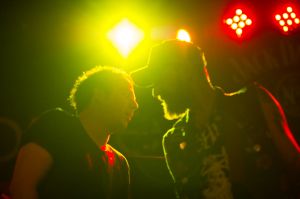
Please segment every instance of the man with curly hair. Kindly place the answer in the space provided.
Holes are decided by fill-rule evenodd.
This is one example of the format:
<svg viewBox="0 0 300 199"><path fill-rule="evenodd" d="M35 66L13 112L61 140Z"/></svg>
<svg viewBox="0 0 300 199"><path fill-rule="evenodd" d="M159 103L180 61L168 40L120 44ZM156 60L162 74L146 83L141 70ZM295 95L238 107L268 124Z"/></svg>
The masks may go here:
<svg viewBox="0 0 300 199"><path fill-rule="evenodd" d="M129 198L129 193L130 175L128 162L122 154L108 144L111 133L117 133L121 130L127 127L129 121L132 119L134 112L138 107L136 100L131 77L126 73L119 69L111 67L95 67L90 70L85 72L76 81L70 93L69 100L76 113L72 115L59 108L45 112L34 122L24 136L24 139L17 158L14 172L11 184L11 196L13 199L60 198L69 199L80 198Z"/></svg>

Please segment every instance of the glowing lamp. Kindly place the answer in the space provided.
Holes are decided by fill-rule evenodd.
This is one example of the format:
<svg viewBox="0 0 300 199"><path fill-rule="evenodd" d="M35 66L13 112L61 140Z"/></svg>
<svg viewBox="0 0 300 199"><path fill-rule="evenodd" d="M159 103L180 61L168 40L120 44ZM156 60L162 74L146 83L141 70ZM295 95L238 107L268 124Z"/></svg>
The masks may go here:
<svg viewBox="0 0 300 199"><path fill-rule="evenodd" d="M290 5L289 6L285 6L278 10L277 9L277 13L275 15L275 23L279 25L280 29L286 34L294 30L299 27L299 19L297 16L297 11L294 6Z"/></svg>
<svg viewBox="0 0 300 199"><path fill-rule="evenodd" d="M224 20L225 24L232 30L236 33L235 34L238 38L242 37L242 36L247 28L252 25L252 19L250 19L245 12L241 8L237 8L232 15L232 16Z"/></svg>
<svg viewBox="0 0 300 199"><path fill-rule="evenodd" d="M144 36L143 32L136 27L136 26L126 19L124 19L118 24L108 33L108 37L111 41L113 45L117 48L120 53L125 59L126 56L127 58L130 53L137 45L143 38Z"/></svg>
<svg viewBox="0 0 300 199"><path fill-rule="evenodd" d="M179 31L178 29L177 35L176 39L177 37L177 39L182 41L191 42L191 38L188 32L189 31L183 30L185 29L180 29Z"/></svg>

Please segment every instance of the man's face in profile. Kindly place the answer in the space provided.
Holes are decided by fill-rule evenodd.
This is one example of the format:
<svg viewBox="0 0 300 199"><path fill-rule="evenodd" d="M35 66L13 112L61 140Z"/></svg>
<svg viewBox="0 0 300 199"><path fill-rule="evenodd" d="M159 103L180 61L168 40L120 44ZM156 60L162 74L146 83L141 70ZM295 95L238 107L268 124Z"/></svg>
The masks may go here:
<svg viewBox="0 0 300 199"><path fill-rule="evenodd" d="M99 99L101 99L101 103L99 103L99 114L100 114L99 118L101 118L101 122L104 122L105 126L113 133L120 131L127 127L134 114L135 111L138 107L132 83L125 78L123 79L117 80L113 83L115 84L109 92L106 92L99 96Z"/></svg>
<svg viewBox="0 0 300 199"><path fill-rule="evenodd" d="M184 90L184 82L180 81L182 80L182 75L179 71L171 70L164 70L158 75L156 75L152 92L153 97L160 101L164 111L164 116L166 119L171 120L179 118L186 110L187 109L186 104L187 93Z"/></svg>

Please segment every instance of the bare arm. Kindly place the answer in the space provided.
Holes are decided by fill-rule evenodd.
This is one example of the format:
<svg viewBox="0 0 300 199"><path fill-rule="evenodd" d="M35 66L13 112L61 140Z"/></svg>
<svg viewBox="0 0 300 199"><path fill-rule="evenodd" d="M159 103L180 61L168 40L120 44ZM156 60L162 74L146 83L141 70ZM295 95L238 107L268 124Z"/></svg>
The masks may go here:
<svg viewBox="0 0 300 199"><path fill-rule="evenodd" d="M272 138L273 142L278 150L281 156L281 158L284 162L288 170L295 174L300 174L300 147L291 130L288 125L287 119L285 115L284 111L277 99L265 88L257 83L259 95L260 102L266 121L269 129L270 135Z"/></svg>
<svg viewBox="0 0 300 199"><path fill-rule="evenodd" d="M33 143L28 143L21 148L18 155L10 187L10 190L12 199L38 199L37 187L40 181L45 175L51 166L53 161L51 155L44 148L37 144Z"/></svg>

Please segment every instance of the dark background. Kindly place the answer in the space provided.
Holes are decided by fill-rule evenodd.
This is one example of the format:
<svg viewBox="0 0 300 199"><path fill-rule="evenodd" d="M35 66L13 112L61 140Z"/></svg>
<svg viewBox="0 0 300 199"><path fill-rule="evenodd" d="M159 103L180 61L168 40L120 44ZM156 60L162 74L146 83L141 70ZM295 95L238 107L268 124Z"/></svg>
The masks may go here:
<svg viewBox="0 0 300 199"><path fill-rule="evenodd" d="M60 106L69 110L66 98L75 78L83 71L97 65L119 65L112 57L107 57L105 46L98 45L96 53L94 43L79 44L73 37L77 29L75 20L98 17L99 21L112 16L101 16L100 12L125 5L134 5L139 8L139 12L147 16L149 26L170 28L177 26L186 27L191 33L192 40L204 49L207 59L213 82L223 86L226 90L231 91L239 88L254 80L260 81L280 98L286 110L293 129L298 130L300 88L299 90L300 44L300 37L299 30L287 35L281 33L267 16L272 15L272 10L282 1L242 1L255 11L257 24L249 37L242 41L231 38L221 27L222 17L228 7L240 2L227 0L221 1L171 1L167 0L137 1L108 1L82 0L66 1L2 0L0 4L0 95L0 154L4 157L8 154L13 154L7 158L0 159L0 192L5 189L10 179L15 157L14 149L18 146L15 132L22 134L28 124L36 115L45 110L53 107ZM124 134L112 138L112 144L122 151L129 160L132 168L134 191L134 196L140 199L142 191L148 193L142 198L169 198L172 194L171 180L167 171L162 155L161 138L165 131L173 124L163 119L160 104L152 99L150 89L143 89L137 88L136 92L140 107L128 129ZM125 69L129 71L146 64L147 56L151 44L160 41L156 39L144 45L140 56L132 59ZM293 1L298 7L300 1Z"/></svg>

